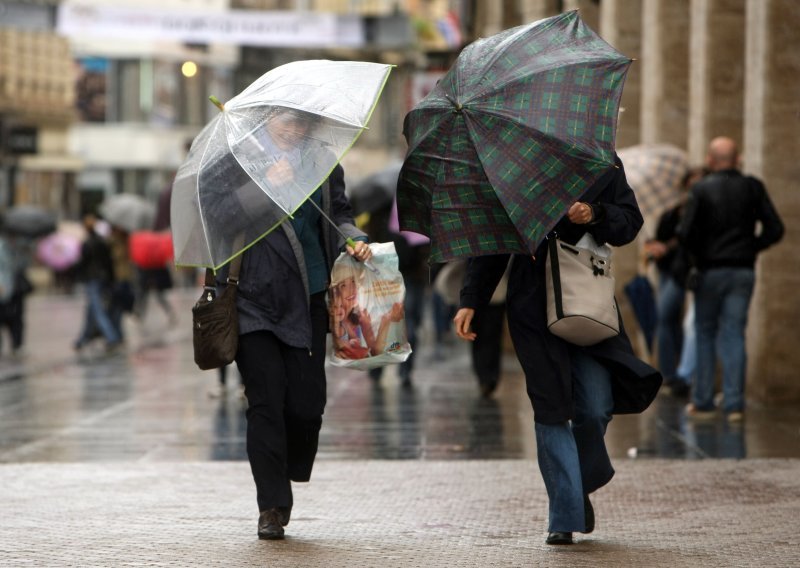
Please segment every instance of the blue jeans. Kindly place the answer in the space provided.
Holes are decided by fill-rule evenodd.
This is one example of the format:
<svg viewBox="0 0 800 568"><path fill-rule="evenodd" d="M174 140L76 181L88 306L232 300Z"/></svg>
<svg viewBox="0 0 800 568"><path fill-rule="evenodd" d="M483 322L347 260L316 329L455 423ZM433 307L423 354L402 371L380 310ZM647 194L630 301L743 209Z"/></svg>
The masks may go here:
<svg viewBox="0 0 800 568"><path fill-rule="evenodd" d="M613 402L610 372L581 348L570 346L570 361L572 370L575 407L575 420L555 425L535 423L538 463L543 477L549 500L549 531L580 532L585 531L584 504L583 495L591 493L609 482L614 473L604 440L606 429L611 417Z"/></svg>
<svg viewBox="0 0 800 568"><path fill-rule="evenodd" d="M683 341L680 360L676 371L677 377L691 384L696 371L697 363L697 350L695 326L695 317L694 298L692 297L687 307L683 322Z"/></svg>
<svg viewBox="0 0 800 568"><path fill-rule="evenodd" d="M99 331L103 336L108 344L115 344L121 342L121 337L106 310L106 303L104 298L104 294L107 290L105 285L98 280L88 280L85 285L87 297L87 304L83 329L81 334L77 341L77 346L82 346L93 338L95 331Z"/></svg>
<svg viewBox="0 0 800 568"><path fill-rule="evenodd" d="M695 321L697 337L697 371L691 400L699 410L713 410L714 383L717 354L722 367L724 404L722 409L726 412L742 411L744 407L744 395L746 360L745 345L745 332L749 306L755 282L754 270L749 268L716 268L702 272L695 295Z"/></svg>
<svg viewBox="0 0 800 568"><path fill-rule="evenodd" d="M677 365L683 342L682 319L685 291L674 278L661 272L657 308L657 321L656 336L658 352L658 363L659 369L667 381L677 377Z"/></svg>

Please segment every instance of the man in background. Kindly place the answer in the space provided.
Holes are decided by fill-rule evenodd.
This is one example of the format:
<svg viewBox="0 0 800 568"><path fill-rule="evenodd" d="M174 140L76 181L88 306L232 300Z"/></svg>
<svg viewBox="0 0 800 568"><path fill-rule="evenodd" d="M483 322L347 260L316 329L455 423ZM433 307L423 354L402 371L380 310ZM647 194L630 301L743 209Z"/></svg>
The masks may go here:
<svg viewBox="0 0 800 568"><path fill-rule="evenodd" d="M729 137L716 137L710 143L706 160L710 174L695 184L690 193L684 216L677 230L679 239L687 248L697 273L695 288L695 321L697 338L698 366L687 414L690 418L707 418L715 416L714 381L718 346L723 375L723 410L729 422L741 422L744 417L744 395L746 362L745 331L749 306L755 282L754 268L757 254L780 240L783 235L784 227L761 181L753 177L743 175L738 169L739 154L736 142Z"/></svg>

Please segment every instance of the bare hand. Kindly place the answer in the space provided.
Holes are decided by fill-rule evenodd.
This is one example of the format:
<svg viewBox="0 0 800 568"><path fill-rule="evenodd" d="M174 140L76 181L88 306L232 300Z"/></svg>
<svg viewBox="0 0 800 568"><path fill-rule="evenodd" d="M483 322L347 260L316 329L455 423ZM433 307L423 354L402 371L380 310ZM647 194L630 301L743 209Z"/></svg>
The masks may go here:
<svg viewBox="0 0 800 568"><path fill-rule="evenodd" d="M570 222L577 224L585 224L590 223L593 219L593 210L589 204L581 202L575 202L569 209L567 215Z"/></svg>
<svg viewBox="0 0 800 568"><path fill-rule="evenodd" d="M349 255L354 257L357 261L365 262L371 259L373 255L371 249L368 244L362 241L355 241L355 247L351 247L350 245L346 245L346 250Z"/></svg>
<svg viewBox="0 0 800 568"><path fill-rule="evenodd" d="M668 252L668 248L666 244L660 241L650 241L644 245L644 251L647 256L654 259L660 259Z"/></svg>
<svg viewBox="0 0 800 568"><path fill-rule="evenodd" d="M279 160L273 165L267 169L266 176L270 185L284 185L290 182L294 179L294 169L285 157Z"/></svg>
<svg viewBox="0 0 800 568"><path fill-rule="evenodd" d="M476 333L470 330L472 320L474 316L475 310L471 308L460 308L453 319L457 336L462 339L470 341L474 341L476 337Z"/></svg>

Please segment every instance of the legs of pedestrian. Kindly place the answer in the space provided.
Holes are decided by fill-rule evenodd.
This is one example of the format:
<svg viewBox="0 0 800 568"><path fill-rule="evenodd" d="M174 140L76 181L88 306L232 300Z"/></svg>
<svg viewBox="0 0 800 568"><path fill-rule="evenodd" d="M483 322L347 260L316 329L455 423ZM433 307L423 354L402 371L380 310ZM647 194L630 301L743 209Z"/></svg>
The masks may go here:
<svg viewBox="0 0 800 568"><path fill-rule="evenodd" d="M683 342L682 319L685 291L672 276L661 274L657 308L657 319L656 338L658 354L658 366L665 380L665 384L671 389L677 385L678 389L685 384L685 380L677 374L677 365Z"/></svg>
<svg viewBox="0 0 800 568"><path fill-rule="evenodd" d="M87 304L86 313L83 330L75 344L76 349L80 349L84 346L94 337L95 331L99 331L105 339L108 345L112 346L121 343L121 338L106 310L106 304L104 296L104 287L102 283L98 281L88 281L86 284Z"/></svg>
<svg viewBox="0 0 800 568"><path fill-rule="evenodd" d="M549 544L570 544L573 532L591 532L594 528L594 514L588 495L608 483L615 474L603 439L610 419L613 406L610 374L605 368L579 348L570 347L570 360L572 369L575 398L575 418L570 426L568 422L552 425L535 423L538 461L549 499Z"/></svg>
<svg viewBox="0 0 800 568"><path fill-rule="evenodd" d="M472 368L477 377L481 394L485 398L490 397L497 387L500 377L501 369L503 326L505 314L505 304L489 304L476 312L472 322L472 327L477 337L471 344Z"/></svg>
<svg viewBox="0 0 800 568"><path fill-rule="evenodd" d="M241 335L236 362L243 379L248 403L247 416L247 451L256 488L256 498L259 510L258 534L261 539L281 539L284 535L284 528L289 522L293 501L291 481L309 481L318 445L319 433L326 401L325 346L328 316L323 294L312 296L311 312L312 320L312 349L292 347L279 340L271 331L257 331Z"/></svg>
<svg viewBox="0 0 800 568"><path fill-rule="evenodd" d="M718 343L720 360L723 373L723 411L731 421L741 421L745 407L744 391L745 387L746 351L745 332L750 301L754 285L754 271L749 269L731 269L728 281L728 290L721 305Z"/></svg>

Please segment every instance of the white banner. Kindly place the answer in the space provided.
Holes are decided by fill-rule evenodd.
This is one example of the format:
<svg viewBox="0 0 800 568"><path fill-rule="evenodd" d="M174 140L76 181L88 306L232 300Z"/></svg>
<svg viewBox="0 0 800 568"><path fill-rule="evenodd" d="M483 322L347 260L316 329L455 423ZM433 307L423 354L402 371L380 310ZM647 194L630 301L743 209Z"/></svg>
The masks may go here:
<svg viewBox="0 0 800 568"><path fill-rule="evenodd" d="M150 41L155 40L168 40L200 44L220 43L253 46L292 47L357 47L364 44L363 27L350 18L342 19L331 13L231 10L223 12L202 12L183 10L140 9L105 5L92 5L79 2L67 2L59 5L57 19L57 31L63 35L83 38L90 37L101 37Z"/></svg>

